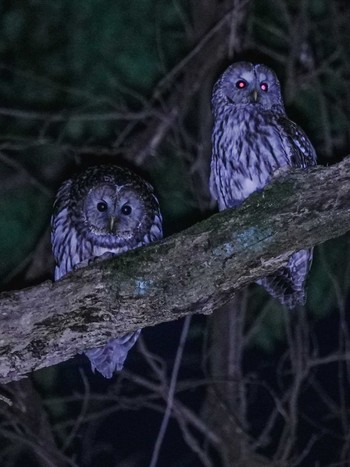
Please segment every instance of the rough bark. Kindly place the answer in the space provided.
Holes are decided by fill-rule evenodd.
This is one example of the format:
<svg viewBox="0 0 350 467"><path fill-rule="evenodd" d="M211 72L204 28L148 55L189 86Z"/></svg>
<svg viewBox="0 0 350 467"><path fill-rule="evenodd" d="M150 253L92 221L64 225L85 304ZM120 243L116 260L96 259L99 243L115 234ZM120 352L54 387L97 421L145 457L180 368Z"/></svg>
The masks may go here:
<svg viewBox="0 0 350 467"><path fill-rule="evenodd" d="M272 272L282 265L293 251L323 242L328 239L339 236L350 230L350 157L329 168L317 167L305 172L298 170L282 173L264 192L254 194L239 209L227 210L157 244L133 251L113 259L99 262L68 275L57 283L45 282L38 286L0 295L0 382L20 379L28 372L66 360L84 349L102 344L110 338L136 329L179 318L190 313L210 313L227 302L237 290L260 277Z"/></svg>

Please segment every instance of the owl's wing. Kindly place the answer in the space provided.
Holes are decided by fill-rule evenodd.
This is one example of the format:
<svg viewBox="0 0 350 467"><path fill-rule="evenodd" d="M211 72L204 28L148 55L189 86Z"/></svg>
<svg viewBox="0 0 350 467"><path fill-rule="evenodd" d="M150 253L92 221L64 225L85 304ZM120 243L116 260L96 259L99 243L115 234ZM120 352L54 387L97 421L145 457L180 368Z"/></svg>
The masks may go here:
<svg viewBox="0 0 350 467"><path fill-rule="evenodd" d="M159 208L158 210L155 214L153 222L151 227L149 233L146 234L144 238L143 245L147 245L150 243L161 240L163 237L162 222L162 218Z"/></svg>
<svg viewBox="0 0 350 467"><path fill-rule="evenodd" d="M72 270L74 266L83 260L78 253L77 243L78 245L77 234L72 222L69 210L70 198L70 193L72 182L71 178L62 185L57 194L51 219L51 239L52 249L56 264L55 271L55 280L57 280Z"/></svg>
<svg viewBox="0 0 350 467"><path fill-rule="evenodd" d="M212 199L216 201L218 198L217 187L214 172L214 167L213 169L214 163L214 158L212 155L211 170L209 180L209 188L210 194Z"/></svg>
<svg viewBox="0 0 350 467"><path fill-rule="evenodd" d="M297 124L290 120L284 115L277 115L276 120L277 126L281 136L286 144L292 167L304 168L316 165L317 163L317 158L315 150L312 144L307 136L301 128Z"/></svg>
<svg viewBox="0 0 350 467"><path fill-rule="evenodd" d="M298 305L303 305L306 299L305 288L306 279L311 266L313 251L312 249L296 251L290 258L287 265L281 268L271 275L256 281L261 285L274 297L291 309ZM317 165L316 153L309 139L302 129L297 124L290 120L285 115L279 114L275 117L275 126L282 141L292 167L301 168L305 168Z"/></svg>

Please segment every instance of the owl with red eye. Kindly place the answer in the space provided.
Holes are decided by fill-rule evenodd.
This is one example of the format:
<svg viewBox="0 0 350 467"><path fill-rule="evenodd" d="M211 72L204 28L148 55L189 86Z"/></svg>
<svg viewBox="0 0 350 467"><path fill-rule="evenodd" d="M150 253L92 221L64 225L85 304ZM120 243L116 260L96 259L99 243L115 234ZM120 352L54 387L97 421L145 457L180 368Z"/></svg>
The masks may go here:
<svg viewBox="0 0 350 467"><path fill-rule="evenodd" d="M287 117L281 93L279 80L273 70L262 64L254 64L247 62L238 62L228 67L214 85L212 97L212 109L214 120L212 135L212 150L210 184L211 196L217 201L219 210L238 206L254 192L262 190L270 181L274 173L282 167L296 167L305 168L316 164L316 153L310 141L301 128ZM305 281L311 264L312 250L301 250L293 254L286 265L271 276L260 279L258 283L264 286L271 295L290 308L305 302Z"/></svg>

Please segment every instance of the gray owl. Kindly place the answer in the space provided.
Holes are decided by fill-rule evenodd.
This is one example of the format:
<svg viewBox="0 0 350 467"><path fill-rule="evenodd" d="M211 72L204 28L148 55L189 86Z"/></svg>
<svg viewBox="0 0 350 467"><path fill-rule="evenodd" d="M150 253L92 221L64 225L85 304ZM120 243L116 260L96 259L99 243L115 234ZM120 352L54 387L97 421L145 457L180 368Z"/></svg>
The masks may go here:
<svg viewBox="0 0 350 467"><path fill-rule="evenodd" d="M258 190L262 190L277 170L284 167L296 167L305 168L316 164L316 153L310 141L301 128L288 118L285 111L278 79L273 71L264 65L245 62L238 62L228 67L215 84L212 97L212 108L214 119L214 125L212 135L212 152L210 182L211 195L218 203L219 210L239 206L249 195ZM305 281L312 262L312 249L295 252L289 259L288 264L271 275L258 281L271 295L290 308L305 303Z"/></svg>
<svg viewBox="0 0 350 467"><path fill-rule="evenodd" d="M56 261L55 280L59 279L82 263L84 264L97 257L115 255L149 244L162 238L162 219L157 199L154 194L152 186L131 171L119 167L103 165L90 168L74 178L67 180L60 188L56 198L51 222L52 230L51 238L53 253ZM137 340L140 330L116 339L110 340L105 346L89 350L85 352L90 360L93 372L96 368L105 378L111 378L115 371L121 371L129 350Z"/></svg>

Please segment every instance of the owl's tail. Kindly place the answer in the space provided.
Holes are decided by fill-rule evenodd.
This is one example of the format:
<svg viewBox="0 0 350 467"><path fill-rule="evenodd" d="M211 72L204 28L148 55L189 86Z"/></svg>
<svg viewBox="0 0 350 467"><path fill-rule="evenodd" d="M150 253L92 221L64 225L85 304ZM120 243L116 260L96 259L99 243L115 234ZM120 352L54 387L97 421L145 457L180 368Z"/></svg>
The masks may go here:
<svg viewBox="0 0 350 467"><path fill-rule="evenodd" d="M313 249L296 251L289 259L287 266L280 268L273 274L257 281L258 284L263 286L273 297L279 300L281 304L286 305L289 309L293 309L298 305L304 305L306 301L306 295L305 284L308 273L311 267L313 253Z"/></svg>
<svg viewBox="0 0 350 467"><path fill-rule="evenodd" d="M102 374L106 378L112 378L114 373L122 370L125 361L129 350L133 347L141 331L140 329L134 332L127 334L121 338L111 340L104 346L88 350L84 354L89 358L93 373L96 370Z"/></svg>

